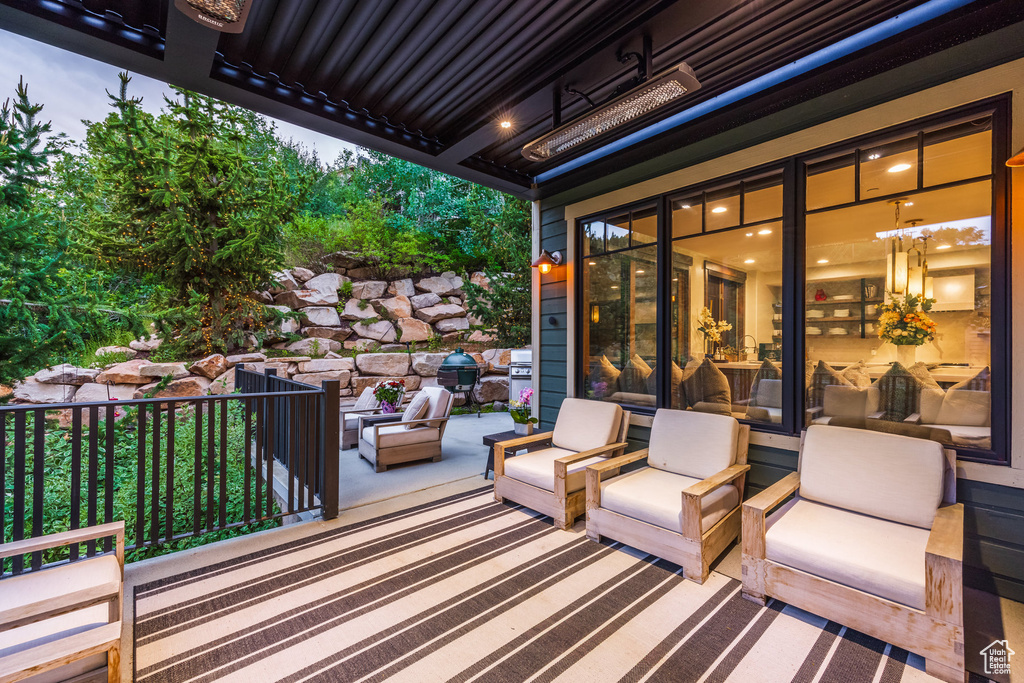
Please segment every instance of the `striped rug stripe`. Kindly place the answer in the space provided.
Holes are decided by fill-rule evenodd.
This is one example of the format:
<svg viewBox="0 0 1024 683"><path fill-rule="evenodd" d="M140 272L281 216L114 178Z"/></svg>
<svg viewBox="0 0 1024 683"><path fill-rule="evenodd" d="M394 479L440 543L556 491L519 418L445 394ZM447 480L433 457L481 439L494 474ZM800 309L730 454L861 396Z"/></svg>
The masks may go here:
<svg viewBox="0 0 1024 683"><path fill-rule="evenodd" d="M520 507L494 503L490 489L481 489L306 537L135 588L135 671L138 682L179 683L285 681L335 681L404 683L502 681L529 683L627 681L710 683L766 681L898 683L929 679L908 652L773 601L764 607L740 598L739 582L714 572L702 586L684 579L680 567L613 542L593 543L580 533L554 529L550 519Z"/></svg>

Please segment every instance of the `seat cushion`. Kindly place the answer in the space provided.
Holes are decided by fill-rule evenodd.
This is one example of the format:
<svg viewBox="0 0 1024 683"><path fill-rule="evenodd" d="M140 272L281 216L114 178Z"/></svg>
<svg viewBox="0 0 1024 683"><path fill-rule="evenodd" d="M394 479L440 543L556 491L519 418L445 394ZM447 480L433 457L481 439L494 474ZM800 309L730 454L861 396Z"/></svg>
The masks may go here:
<svg viewBox="0 0 1024 683"><path fill-rule="evenodd" d="M572 398L566 398L562 402L552 435L552 446L575 452L585 451L615 442L619 433L622 417L622 407L612 403Z"/></svg>
<svg viewBox="0 0 1024 683"><path fill-rule="evenodd" d="M901 523L929 529L942 498L946 461L942 444L933 441L894 434L829 425L811 425L806 431L800 462L801 496L809 500Z"/></svg>
<svg viewBox="0 0 1024 683"><path fill-rule="evenodd" d="M650 434L648 464L653 468L702 480L734 464L740 424L734 417L682 410L659 409L655 415Z"/></svg>
<svg viewBox="0 0 1024 683"><path fill-rule="evenodd" d="M762 407L782 409L782 379L763 379L758 382L756 394L753 395L757 406Z"/></svg>
<svg viewBox="0 0 1024 683"><path fill-rule="evenodd" d="M947 442L956 445L978 448L991 448L991 428L949 424L935 424L926 426L936 430L945 430L949 432L950 437Z"/></svg>
<svg viewBox="0 0 1024 683"><path fill-rule="evenodd" d="M576 452L560 448L547 448L506 459L505 464L505 475L512 478L548 491L554 491L554 461L559 458L575 454ZM569 465L566 482L566 493L585 489L585 470L587 466L605 461L603 457L591 457Z"/></svg>
<svg viewBox="0 0 1024 683"><path fill-rule="evenodd" d="M373 427L364 427L362 435L363 440L377 447L384 448L430 442L438 440L439 430L430 426L407 429L405 425L398 424L381 427L378 433L379 443L375 442Z"/></svg>
<svg viewBox="0 0 1024 683"><path fill-rule="evenodd" d="M766 538L766 556L769 560L917 609L925 609L925 553L929 532L916 526L900 524L803 500L796 500L788 504L769 517Z"/></svg>
<svg viewBox="0 0 1024 683"><path fill-rule="evenodd" d="M682 533L682 491L701 480L647 467L603 481L601 485L601 507L678 533ZM732 485L723 485L702 499L702 529L706 532L740 504L740 496L738 489Z"/></svg>
<svg viewBox="0 0 1024 683"><path fill-rule="evenodd" d="M879 403L879 393L876 387L859 388L854 386L828 385L823 387L823 412L825 416L834 417L864 418L868 415L877 412Z"/></svg>

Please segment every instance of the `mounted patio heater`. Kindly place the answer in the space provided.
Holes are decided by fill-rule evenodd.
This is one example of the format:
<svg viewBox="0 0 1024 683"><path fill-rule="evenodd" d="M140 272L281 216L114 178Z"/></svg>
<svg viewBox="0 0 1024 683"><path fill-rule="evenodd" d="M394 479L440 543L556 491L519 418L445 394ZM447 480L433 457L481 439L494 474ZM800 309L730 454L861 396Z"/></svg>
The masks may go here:
<svg viewBox="0 0 1024 683"><path fill-rule="evenodd" d="M533 161L544 161L660 108L701 87L691 67L684 62L673 68L656 75L630 90L569 123L559 127L524 146L522 152L524 157Z"/></svg>
<svg viewBox="0 0 1024 683"><path fill-rule="evenodd" d="M175 6L183 13L198 23L225 33L242 33L251 7L252 0L175 0Z"/></svg>

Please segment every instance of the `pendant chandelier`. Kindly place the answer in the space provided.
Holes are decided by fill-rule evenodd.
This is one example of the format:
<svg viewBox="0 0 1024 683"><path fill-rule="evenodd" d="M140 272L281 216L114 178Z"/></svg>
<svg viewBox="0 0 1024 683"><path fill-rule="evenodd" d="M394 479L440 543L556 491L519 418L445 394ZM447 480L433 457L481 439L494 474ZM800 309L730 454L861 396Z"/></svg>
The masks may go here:
<svg viewBox="0 0 1024 683"><path fill-rule="evenodd" d="M886 240L886 273L885 290L892 296L902 295L907 291L909 271L909 255L903 248L903 237L900 222L900 206L907 200L903 199L897 199L892 202L895 206L895 228L891 237Z"/></svg>

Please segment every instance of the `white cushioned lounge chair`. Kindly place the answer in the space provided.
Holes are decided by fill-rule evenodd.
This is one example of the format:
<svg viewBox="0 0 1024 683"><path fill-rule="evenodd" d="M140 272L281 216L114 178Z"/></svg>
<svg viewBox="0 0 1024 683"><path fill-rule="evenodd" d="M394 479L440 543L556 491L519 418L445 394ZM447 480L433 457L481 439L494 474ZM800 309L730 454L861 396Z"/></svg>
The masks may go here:
<svg viewBox="0 0 1024 683"><path fill-rule="evenodd" d="M9 682L30 680L34 683L106 680L110 683L120 682L120 645L122 626L124 543L124 522L115 522L0 545L0 559L115 536L115 551L6 578L0 581L0 681Z"/></svg>
<svg viewBox="0 0 1024 683"><path fill-rule="evenodd" d="M368 416L360 416L360 428L359 454L374 466L376 472L383 472L391 465L419 460L429 459L435 462L441 460L441 444L453 403L453 395L442 387L429 387L420 391L426 402L425 408L417 409L417 401L412 402L403 414L396 414L392 421L382 422L375 420L373 425L364 424Z"/></svg>
<svg viewBox="0 0 1024 683"><path fill-rule="evenodd" d="M655 414L649 448L614 458L587 468L587 536L597 541L606 536L676 563L684 568L686 578L701 584L707 578L710 565L724 549L738 537L740 530L740 504L745 479L749 429L732 417L689 411L661 409ZM625 464L647 460L647 466L602 481L602 475L616 472Z"/></svg>
<svg viewBox="0 0 1024 683"><path fill-rule="evenodd" d="M742 550L743 594L763 605L767 595L924 656L928 673L947 681L965 681L962 593L963 506L955 503L955 454L934 441L843 427L811 425L804 435L798 472L789 475L743 504ZM768 516L768 512L793 494L797 496Z"/></svg>
<svg viewBox="0 0 1024 683"><path fill-rule="evenodd" d="M568 529L585 510L585 467L623 452L631 414L615 404L567 397L561 404L554 430L495 444L494 454L495 498L500 503L506 498L552 517L559 528ZM536 447L546 444L548 448L541 448L522 455L506 458L505 451L528 446Z"/></svg>
<svg viewBox="0 0 1024 683"><path fill-rule="evenodd" d="M363 416L383 414L379 403L373 395L376 386L364 388L355 404L351 407L341 411L342 441L342 449L354 448L359 442L360 434L359 418ZM404 389L400 395L396 408L401 406L406 394Z"/></svg>

